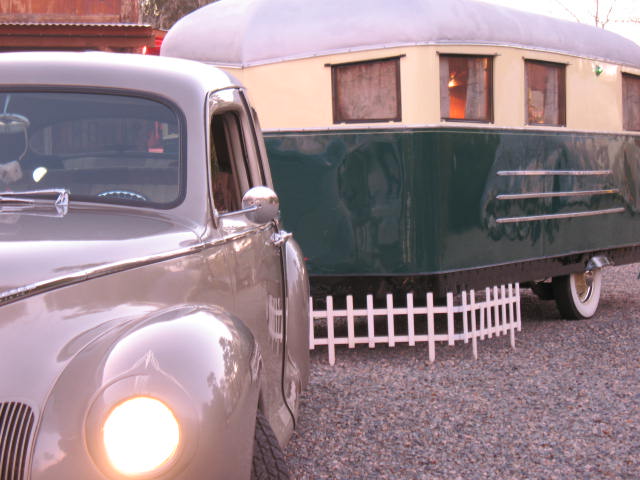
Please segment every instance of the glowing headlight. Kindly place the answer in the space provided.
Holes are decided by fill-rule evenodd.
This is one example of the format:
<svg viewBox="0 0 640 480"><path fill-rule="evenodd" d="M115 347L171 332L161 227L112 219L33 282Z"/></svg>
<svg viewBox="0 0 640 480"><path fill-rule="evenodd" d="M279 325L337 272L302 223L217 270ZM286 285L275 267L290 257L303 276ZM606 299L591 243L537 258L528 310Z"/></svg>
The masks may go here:
<svg viewBox="0 0 640 480"><path fill-rule="evenodd" d="M133 475L151 472L164 464L172 458L176 451L180 440L180 431L178 423L171 410L164 404L158 400L147 397L135 397L120 404L112 410L104 424L103 431L103 440L108 459L113 467L121 473L127 475Z"/></svg>

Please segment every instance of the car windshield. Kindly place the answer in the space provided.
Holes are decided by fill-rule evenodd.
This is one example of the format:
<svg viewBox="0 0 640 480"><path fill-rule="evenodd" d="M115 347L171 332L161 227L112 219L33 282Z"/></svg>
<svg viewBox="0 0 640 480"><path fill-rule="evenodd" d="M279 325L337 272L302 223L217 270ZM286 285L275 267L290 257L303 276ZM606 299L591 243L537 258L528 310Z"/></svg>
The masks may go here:
<svg viewBox="0 0 640 480"><path fill-rule="evenodd" d="M54 189L69 191L69 200L126 204L159 208L169 208L179 203L184 189L182 172L180 122L175 109L159 101L143 97L100 93L64 92L0 92L0 192L23 192Z"/></svg>

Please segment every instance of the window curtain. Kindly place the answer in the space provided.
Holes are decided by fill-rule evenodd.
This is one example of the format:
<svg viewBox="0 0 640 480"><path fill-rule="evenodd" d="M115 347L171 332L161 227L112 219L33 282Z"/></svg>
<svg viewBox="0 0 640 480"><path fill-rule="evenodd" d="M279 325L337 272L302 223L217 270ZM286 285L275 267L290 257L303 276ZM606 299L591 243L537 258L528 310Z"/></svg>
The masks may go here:
<svg viewBox="0 0 640 480"><path fill-rule="evenodd" d="M468 61L468 79L465 114L465 118L472 119L485 119L487 116L486 108L487 102L487 87L485 77L485 66L484 68L485 59L481 58L470 58Z"/></svg>
<svg viewBox="0 0 640 480"><path fill-rule="evenodd" d="M399 105L397 75L399 64L399 59L386 60L337 66L334 67L336 104L338 121L378 121L399 119Z"/></svg>
<svg viewBox="0 0 640 480"><path fill-rule="evenodd" d="M559 87L559 80L560 72L558 68L548 68L546 77L544 95L544 124L556 125L560 124L559 111L559 100L560 96Z"/></svg>

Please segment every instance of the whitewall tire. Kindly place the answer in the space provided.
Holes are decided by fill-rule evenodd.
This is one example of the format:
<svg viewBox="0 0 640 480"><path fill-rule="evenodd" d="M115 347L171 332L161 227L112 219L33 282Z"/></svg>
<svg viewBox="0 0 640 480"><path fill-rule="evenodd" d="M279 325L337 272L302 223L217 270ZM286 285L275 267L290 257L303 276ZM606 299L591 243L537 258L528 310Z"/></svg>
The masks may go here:
<svg viewBox="0 0 640 480"><path fill-rule="evenodd" d="M602 273L601 269L595 269L590 271L558 277L554 277L552 282L554 297L559 310L562 316L567 319L583 319L590 318L596 313L600 299L602 282Z"/></svg>

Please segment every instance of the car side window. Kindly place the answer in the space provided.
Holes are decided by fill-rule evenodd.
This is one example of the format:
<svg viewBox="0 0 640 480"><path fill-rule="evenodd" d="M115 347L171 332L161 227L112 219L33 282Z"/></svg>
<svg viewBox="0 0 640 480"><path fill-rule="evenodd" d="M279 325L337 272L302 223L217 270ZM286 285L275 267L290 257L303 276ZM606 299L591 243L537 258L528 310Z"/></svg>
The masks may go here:
<svg viewBox="0 0 640 480"><path fill-rule="evenodd" d="M213 203L220 214L241 209L241 198L243 193L249 189L250 185L248 174L248 158L241 125L240 119L235 112L227 112L213 116L211 124L211 172Z"/></svg>

